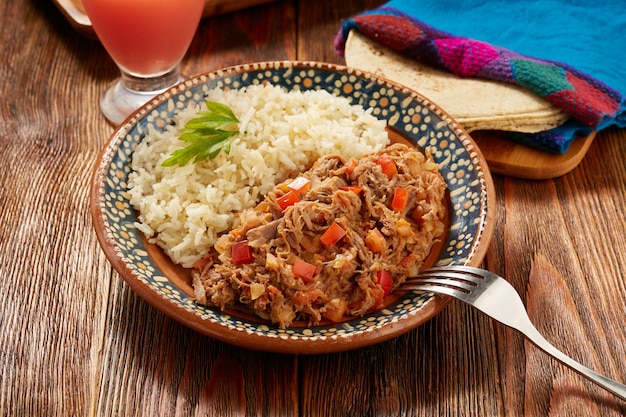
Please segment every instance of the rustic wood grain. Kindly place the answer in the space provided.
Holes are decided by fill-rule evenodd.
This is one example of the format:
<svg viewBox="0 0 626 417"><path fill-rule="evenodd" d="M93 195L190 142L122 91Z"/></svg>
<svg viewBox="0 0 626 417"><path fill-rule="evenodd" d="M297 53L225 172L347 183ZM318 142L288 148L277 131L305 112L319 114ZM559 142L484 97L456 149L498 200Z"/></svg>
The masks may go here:
<svg viewBox="0 0 626 417"><path fill-rule="evenodd" d="M626 416L626 405L542 353L518 334L456 301L428 323L391 341L349 352L310 356L283 355L246 350L210 339L168 318L132 292L108 264L97 243L88 210L89 182L97 154L113 130L99 112L97 101L102 91L119 73L100 44L77 33L52 3L44 0L0 3L4 23L0 33L0 118L0 416L127 416L150 415L197 416L213 415L312 416ZM548 339L572 357L618 380L626 381L626 242L626 130L609 129L598 134L580 165L562 177L538 182L495 175L497 202L496 231L484 265L508 278L524 298L532 320ZM188 76L246 62L291 59L342 62L331 45L341 20L384 2L369 0L345 2L281 0L203 21L182 66Z"/></svg>
<svg viewBox="0 0 626 417"><path fill-rule="evenodd" d="M590 147L588 157L572 172L558 179L542 181L522 181L504 177L499 216L504 215L502 236L496 237L495 246L502 240L503 249L496 255L486 257L491 269L507 277L525 298L532 319L547 338L566 353L585 363L581 354L590 354L589 346L581 345L588 337L592 347L601 350L599 371L623 381L624 365L617 358L624 357L623 346L618 342L624 338L624 245L623 240L614 238L625 233L625 206L618 201L626 201L622 160L608 155L623 155L626 149L616 130L602 132L602 139ZM550 386L565 386L566 382L558 380L563 372L579 384L581 378L559 365L547 366L553 362L510 329L501 328L498 332L501 348L506 353L502 377L508 409L523 410L520 415L547 415L554 412ZM623 402L603 410L604 403L612 403L609 397L588 407L577 406L562 415L589 415L590 409L600 408L602 415L617 411L617 415L625 412ZM560 278L538 295L533 288L551 277L550 272ZM577 314L581 321L564 325L562 320L574 320ZM577 311L571 309L570 299L574 301ZM529 362L541 358L540 366ZM585 380L584 386L597 393ZM594 368L593 357L586 364Z"/></svg>
<svg viewBox="0 0 626 417"><path fill-rule="evenodd" d="M249 8L234 14L229 14L217 17L204 19L201 23L183 65L183 72L189 76L211 71L230 66L254 62L296 59L296 24L295 19L296 7L290 2L273 2L266 5Z"/></svg>
<svg viewBox="0 0 626 417"><path fill-rule="evenodd" d="M527 295L529 316L534 318L537 328L544 334L554 334L551 338L555 346L579 362L606 375L616 378L611 369L618 369L607 349L606 336L601 328L602 324L593 314L593 306L585 301L589 298L576 297L563 277L551 264L549 260L542 256L537 256L532 265L529 280ZM618 401L608 393L602 391L570 370L562 367L553 360L527 344L528 366L529 371L527 385L532 388L526 391L527 415L547 415L551 408L571 413L578 409L588 410L588 415L621 415ZM549 370L553 377L541 378L542 370ZM559 388L552 388L551 378L557 379ZM598 407L594 406L594 398L604 398ZM534 401L542 395L547 397L545 402ZM605 359L609 359L611 368L606 368ZM546 402L551 406L547 409L540 409ZM562 340L569 340L568 345L561 345ZM585 332L581 329L592 329Z"/></svg>

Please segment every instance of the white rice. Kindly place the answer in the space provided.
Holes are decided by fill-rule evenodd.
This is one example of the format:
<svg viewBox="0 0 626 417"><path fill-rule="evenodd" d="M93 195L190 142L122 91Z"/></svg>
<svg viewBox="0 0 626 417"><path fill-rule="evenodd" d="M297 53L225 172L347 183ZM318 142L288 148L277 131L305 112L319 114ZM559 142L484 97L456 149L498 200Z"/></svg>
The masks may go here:
<svg viewBox="0 0 626 417"><path fill-rule="evenodd" d="M240 121L240 134L232 138L230 154L221 152L215 159L185 166L164 167L160 164L175 150L187 145L177 139L179 129L201 109L194 106L179 112L175 118L175 124L163 132L152 129L134 151L129 186L130 202L139 213L137 227L166 252L175 263L188 267L207 254L221 233L231 229L236 219L236 213L246 208L256 205L275 184L308 168L318 157L329 154L340 154L347 158L355 157L384 148L389 142L385 129L386 123L377 119L360 106L350 104L346 98L337 97L324 91L286 92L279 87L254 85L240 90L211 90L206 99L228 105Z"/></svg>

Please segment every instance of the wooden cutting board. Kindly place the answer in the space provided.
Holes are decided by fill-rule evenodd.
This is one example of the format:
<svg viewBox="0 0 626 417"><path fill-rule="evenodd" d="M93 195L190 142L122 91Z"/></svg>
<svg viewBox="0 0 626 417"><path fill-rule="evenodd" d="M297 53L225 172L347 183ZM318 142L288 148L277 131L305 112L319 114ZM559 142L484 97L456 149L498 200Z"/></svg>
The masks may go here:
<svg viewBox="0 0 626 417"><path fill-rule="evenodd" d="M579 137L574 140L568 151L562 154L554 154L538 150L519 144L514 143L492 131L474 131L469 135L474 139L488 163L491 172L514 177L537 180L554 178L564 175L576 167L583 159L596 134L595 131L588 135Z"/></svg>
<svg viewBox="0 0 626 417"><path fill-rule="evenodd" d="M89 38L96 39L96 36L89 19L85 12L82 4L82 0L52 0L69 22L80 34ZM204 8L203 17L207 17L222 14L273 1L274 0L207 0Z"/></svg>

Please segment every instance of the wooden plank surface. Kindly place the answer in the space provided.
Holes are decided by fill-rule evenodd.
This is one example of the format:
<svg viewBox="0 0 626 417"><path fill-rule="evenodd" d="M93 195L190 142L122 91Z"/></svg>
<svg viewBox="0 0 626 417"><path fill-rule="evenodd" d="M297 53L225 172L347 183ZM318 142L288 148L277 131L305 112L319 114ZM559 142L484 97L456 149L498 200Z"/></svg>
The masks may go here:
<svg viewBox="0 0 626 417"><path fill-rule="evenodd" d="M4 26L1 32L0 141L0 416L202 416L207 415L320 416L626 416L626 405L547 357L514 332L456 301L426 324L402 336L376 346L336 354L309 356L282 355L246 350L212 340L164 316L141 299L113 272L95 240L88 209L89 179L97 154L113 130L100 113L96 103L103 89L117 77L117 69L98 42L79 36L52 3L42 0L2 3ZM599 132L579 166L557 179L534 181L496 175L497 199L496 233L485 262L488 268L506 276L523 296L531 316L546 337L575 358L618 380L626 381L626 242L626 131L615 129ZM341 19L383 3L371 0L345 2L278 1L203 21L184 62L184 73L195 74L246 62L281 59L319 60L341 63L331 45Z"/></svg>

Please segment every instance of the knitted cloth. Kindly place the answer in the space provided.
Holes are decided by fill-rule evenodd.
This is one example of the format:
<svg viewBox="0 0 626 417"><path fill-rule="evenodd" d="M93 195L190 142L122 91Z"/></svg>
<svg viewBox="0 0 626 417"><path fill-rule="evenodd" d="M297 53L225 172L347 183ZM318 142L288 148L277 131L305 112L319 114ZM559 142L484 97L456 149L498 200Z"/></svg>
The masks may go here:
<svg viewBox="0 0 626 417"><path fill-rule="evenodd" d="M514 84L526 88L562 109L571 119L563 125L553 129L533 134L509 133L512 139L540 149L561 153L566 152L575 136L588 134L593 130L600 130L612 125L626 128L626 98L618 90L566 63L525 55L510 49L468 37L455 35L422 22L415 17L421 14L430 15L448 5L446 16L455 16L455 10L469 9L475 13L477 8L464 2L463 9L459 5L451 6L445 2L435 2L438 6L429 5L427 1L414 2L407 0L395 0L373 10L362 13L344 22L335 42L336 51L343 56L346 39L350 30L355 29L379 43L397 52L434 67L449 71L461 77L476 77ZM500 24L508 25L508 32L515 31L511 25L518 24L522 30L531 30L532 25L510 12L500 18ZM618 36L623 36L626 31L626 8L620 5L607 19L616 18L622 30ZM556 0L535 3L563 15L565 8L554 10ZM517 7L531 7L528 2L514 2L499 3L501 10L513 4ZM623 74L626 70L622 69L614 82L619 88L626 86ZM594 69L594 65L602 69L606 67L600 63L594 61L588 68ZM524 40L531 44L538 39L530 36ZM561 42L577 42L568 35ZM481 26L482 20L472 19L474 26ZM448 21L434 16L433 20L441 23ZM554 32L551 42L559 38L559 34ZM544 24L540 31L550 31ZM554 46L550 46L550 50L542 52L549 55ZM476 3L482 5L490 1L481 1ZM623 62L620 54L613 53L617 57Z"/></svg>

